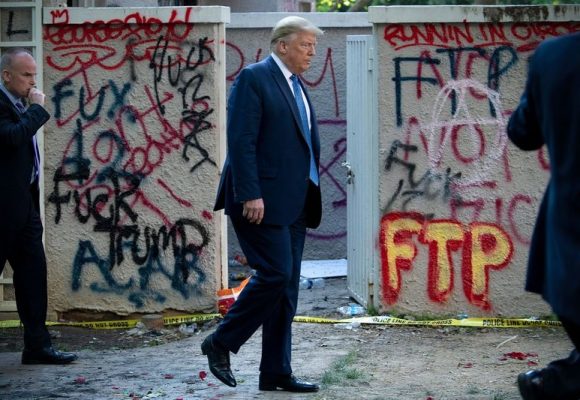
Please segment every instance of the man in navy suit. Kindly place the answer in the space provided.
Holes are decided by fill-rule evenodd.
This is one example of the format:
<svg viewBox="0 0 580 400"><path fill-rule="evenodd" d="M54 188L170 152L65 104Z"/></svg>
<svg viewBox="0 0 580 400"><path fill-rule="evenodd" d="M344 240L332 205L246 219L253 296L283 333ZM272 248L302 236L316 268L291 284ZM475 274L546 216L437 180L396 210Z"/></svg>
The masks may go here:
<svg viewBox="0 0 580 400"><path fill-rule="evenodd" d="M0 67L2 82L0 88L0 274L7 260L13 269L13 279L18 313L24 328L24 349L22 355L22 364L64 364L72 362L78 357L74 354L56 351L52 346L49 334L45 325L47 306L47 269L42 239L43 226L40 217L39 193L40 157L35 137L36 133L51 117L43 107L45 95L36 87L36 62L30 53L23 49L10 49L3 54L0 60Z"/></svg>
<svg viewBox="0 0 580 400"><path fill-rule="evenodd" d="M207 355L211 372L226 385L237 386L230 367L229 352L237 353L241 346L262 326L262 353L260 366L259 389L269 391L280 389L295 392L313 392L318 390L318 385L299 380L291 372L291 324L296 311L301 262L307 228L317 228L321 218L321 199L318 174L320 145L315 113L305 88L298 77L310 67L321 30L305 19L298 17L287 17L277 23L271 34L271 55L264 60L243 69L232 87L228 102L228 116L227 137L228 155L223 169L215 210L223 209L230 218L242 249L250 265L256 272L213 334L207 337L202 345L203 354Z"/></svg>
<svg viewBox="0 0 580 400"><path fill-rule="evenodd" d="M518 376L518 385L523 399L580 399L580 184L580 32L542 42L530 60L527 83L519 105L511 117L508 126L508 134L513 143L524 150L538 150L546 143L550 160L551 178L539 210L529 254L526 290L541 294L557 315L575 347L568 358L551 362L546 368L523 373Z"/></svg>

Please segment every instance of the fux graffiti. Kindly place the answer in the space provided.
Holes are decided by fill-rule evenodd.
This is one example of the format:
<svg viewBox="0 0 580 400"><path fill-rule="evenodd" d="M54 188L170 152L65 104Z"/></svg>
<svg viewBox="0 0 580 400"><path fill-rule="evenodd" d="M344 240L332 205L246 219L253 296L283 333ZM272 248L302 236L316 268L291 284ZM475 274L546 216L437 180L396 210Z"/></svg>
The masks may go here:
<svg viewBox="0 0 580 400"><path fill-rule="evenodd" d="M78 239L75 252L71 256L71 289L75 292L85 290L124 297L138 309L149 302L164 303L172 292L186 299L200 294L207 275L199 262L211 238L209 224L213 215L181 195L184 181L194 186L199 173L218 168L207 147L211 141L206 138L213 130L212 78L207 72L215 61L212 40L202 35L196 39L191 24L141 24L138 15L132 15L125 25L101 23L80 26L54 25L45 28L44 36L52 47L47 53L47 64L57 78L49 95L53 109L54 123L64 138L60 161L52 172L52 185L46 199L53 212L55 225L76 224L78 231L93 232ZM104 37L115 38L125 43L112 47ZM187 13L173 16L176 22L186 21L189 17ZM53 16L59 20L65 17L60 14Z"/></svg>

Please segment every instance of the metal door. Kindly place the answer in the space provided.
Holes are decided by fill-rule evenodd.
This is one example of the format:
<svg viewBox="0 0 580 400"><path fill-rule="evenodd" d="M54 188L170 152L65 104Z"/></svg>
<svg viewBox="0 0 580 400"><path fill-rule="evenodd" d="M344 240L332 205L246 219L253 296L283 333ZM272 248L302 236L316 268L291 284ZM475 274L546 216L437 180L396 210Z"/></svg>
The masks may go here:
<svg viewBox="0 0 580 400"><path fill-rule="evenodd" d="M378 289L376 282L378 269L377 238L379 223L378 194L378 144L376 94L375 69L373 55L373 37L369 35L353 35L347 38L347 158L343 164L347 170L347 284L350 295L367 308L376 306L376 293Z"/></svg>

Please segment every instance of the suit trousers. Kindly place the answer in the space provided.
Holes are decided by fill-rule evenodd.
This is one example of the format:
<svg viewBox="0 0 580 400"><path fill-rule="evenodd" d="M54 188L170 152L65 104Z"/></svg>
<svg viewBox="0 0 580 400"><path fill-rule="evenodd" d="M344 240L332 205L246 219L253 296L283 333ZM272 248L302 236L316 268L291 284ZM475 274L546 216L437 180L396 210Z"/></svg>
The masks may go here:
<svg viewBox="0 0 580 400"><path fill-rule="evenodd" d="M218 327L213 337L224 349L237 353L240 347L262 326L262 351L260 371L265 373L285 375L291 373L291 324L296 313L302 255L305 241L306 227L305 213L303 213L294 223L288 226L258 224L251 224L244 218L231 218L238 240L250 266L256 271Z"/></svg>
<svg viewBox="0 0 580 400"><path fill-rule="evenodd" d="M27 349L37 349L50 346L51 342L49 334L45 325L47 312L47 269L44 249L42 241L43 228L39 213L31 201L26 223L23 227L16 229L4 226L0 227L0 274L3 270L7 260L13 269L13 281L18 313L24 329L24 344Z"/></svg>

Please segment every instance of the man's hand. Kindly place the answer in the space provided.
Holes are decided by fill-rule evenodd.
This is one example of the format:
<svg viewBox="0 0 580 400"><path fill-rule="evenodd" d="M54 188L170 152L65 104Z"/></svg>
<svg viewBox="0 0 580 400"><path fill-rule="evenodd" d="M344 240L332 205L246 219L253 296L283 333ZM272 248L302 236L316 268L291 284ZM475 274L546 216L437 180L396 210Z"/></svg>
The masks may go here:
<svg viewBox="0 0 580 400"><path fill-rule="evenodd" d="M42 106L44 106L45 96L45 94L40 90L36 88L31 88L28 94L28 100L29 104L38 104Z"/></svg>
<svg viewBox="0 0 580 400"><path fill-rule="evenodd" d="M250 200L243 203L243 216L248 219L250 223L260 224L263 218L264 214L264 203L262 198Z"/></svg>

